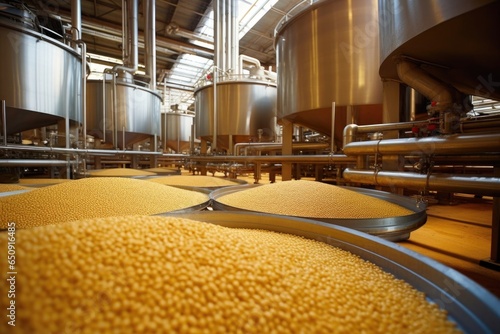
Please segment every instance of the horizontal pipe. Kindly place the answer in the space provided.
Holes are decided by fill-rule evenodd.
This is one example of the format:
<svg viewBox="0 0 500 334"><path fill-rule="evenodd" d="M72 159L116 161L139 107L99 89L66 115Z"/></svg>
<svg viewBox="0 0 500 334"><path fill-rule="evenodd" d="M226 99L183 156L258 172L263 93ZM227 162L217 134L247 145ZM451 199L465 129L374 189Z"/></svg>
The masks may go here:
<svg viewBox="0 0 500 334"><path fill-rule="evenodd" d="M455 155L453 156L449 155L445 155L433 156L432 159L434 165L438 165L443 164L447 165L470 166L485 166L483 165L491 166L500 163L500 154L484 154L482 155L473 155L459 156ZM406 160L415 162L420 160L421 156L416 155L414 156L405 156Z"/></svg>
<svg viewBox="0 0 500 334"><path fill-rule="evenodd" d="M43 166L47 166L56 167L66 166L69 164L76 164L76 161L56 160L32 159L0 159L0 167L20 167Z"/></svg>
<svg viewBox="0 0 500 334"><path fill-rule="evenodd" d="M343 131L344 143L344 147L349 143L356 141L356 137L360 134L389 131L402 130L410 130L416 126L421 126L429 124L428 119L423 121L405 122L393 123L373 124L365 125L349 124L345 126Z"/></svg>
<svg viewBox="0 0 500 334"><path fill-rule="evenodd" d="M500 178L496 177L470 176L459 176L455 174L430 174L430 175L405 172L386 171L358 170L348 168L343 171L343 178L349 182L370 184L374 185L392 187L390 186L419 190L428 190L477 194L489 196L500 196Z"/></svg>
<svg viewBox="0 0 500 334"><path fill-rule="evenodd" d="M395 155L400 154L423 154L427 155L444 154L457 154L461 155L466 154L476 154L486 152L498 152L500 149L500 134L483 134L465 135L461 134L455 135L418 138L394 139L354 142L347 144L344 148L345 155L358 155L381 154Z"/></svg>
<svg viewBox="0 0 500 334"><path fill-rule="evenodd" d="M63 154L77 154L100 155L162 155L162 152L135 151L117 150L82 149L66 148L43 147L39 146L33 146L11 145L0 145L0 150L4 149L11 150L25 151L42 152L47 152Z"/></svg>
<svg viewBox="0 0 500 334"><path fill-rule="evenodd" d="M340 163L353 164L357 161L355 158L344 156L346 155L269 155L265 156L188 156L189 160L193 161L216 162L224 162L228 163L241 162L254 162L277 163L287 162L290 163L316 163L329 164Z"/></svg>
<svg viewBox="0 0 500 334"><path fill-rule="evenodd" d="M268 143L238 143L234 145L234 149L235 155L239 155L239 151L242 147L245 148L245 151L250 148L255 150L264 151L281 150L283 145L282 143L276 143L270 142ZM323 149L329 146L328 144L324 143L313 143L307 142L309 143L292 143L292 149L295 150L319 149Z"/></svg>

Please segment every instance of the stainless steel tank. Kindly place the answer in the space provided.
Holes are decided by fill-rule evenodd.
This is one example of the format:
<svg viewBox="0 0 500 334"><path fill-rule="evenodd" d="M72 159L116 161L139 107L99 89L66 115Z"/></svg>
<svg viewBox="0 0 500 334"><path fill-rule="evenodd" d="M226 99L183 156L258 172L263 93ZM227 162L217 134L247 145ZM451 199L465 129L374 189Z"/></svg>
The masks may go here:
<svg viewBox="0 0 500 334"><path fill-rule="evenodd" d="M216 84L216 115L214 115L214 84L201 87L195 91L195 110L196 114L195 125L197 136L211 142L215 130L217 134L217 148L230 149L233 144L247 142L271 141L275 139L277 90L276 84L257 80L241 80L237 81L225 81ZM214 119L217 119L217 128L214 130Z"/></svg>
<svg viewBox="0 0 500 334"><path fill-rule="evenodd" d="M381 57L380 76L385 79L399 80L397 69L397 62L402 56L419 63L421 67L431 75L453 86L464 94L483 96L500 100L500 45L499 41L500 21L500 2L493 0L465 0L451 1L443 0L425 1L381 0L379 4L380 26L380 49Z"/></svg>
<svg viewBox="0 0 500 334"><path fill-rule="evenodd" d="M169 148L177 153L181 153L185 151L189 150L192 137L194 134L194 115L179 113L169 112L161 114L161 129L162 127L161 137L164 144L164 148Z"/></svg>
<svg viewBox="0 0 500 334"><path fill-rule="evenodd" d="M116 81L116 99L114 99L112 90L113 86L112 80L106 80L104 98L103 95L103 80L89 80L87 83L87 133L97 138L104 139L106 143L114 143L116 148L121 148L126 147L139 141L155 135L160 136L161 127L160 118L160 112L161 98L157 93L146 88L127 81ZM106 107L104 112L103 103ZM125 137L125 143L122 142Z"/></svg>
<svg viewBox="0 0 500 334"><path fill-rule="evenodd" d="M57 40L41 34L35 30L11 20L0 17L0 47L2 54L0 64L0 100L6 100L7 128L8 134L18 133L23 131L55 124L67 117L72 121L81 121L82 117L81 110L81 56L72 49Z"/></svg>
<svg viewBox="0 0 500 334"><path fill-rule="evenodd" d="M330 0L316 2L291 17L287 16L276 27L275 45L277 54L278 92L278 119L284 118L327 135L331 134L331 118L332 102L336 103L336 110L345 115L347 106L352 106L353 111L367 119L358 121L359 125L382 121L382 84L377 71L379 67L379 29L377 0L362 1ZM335 132L340 134L345 124L338 124L340 131Z"/></svg>

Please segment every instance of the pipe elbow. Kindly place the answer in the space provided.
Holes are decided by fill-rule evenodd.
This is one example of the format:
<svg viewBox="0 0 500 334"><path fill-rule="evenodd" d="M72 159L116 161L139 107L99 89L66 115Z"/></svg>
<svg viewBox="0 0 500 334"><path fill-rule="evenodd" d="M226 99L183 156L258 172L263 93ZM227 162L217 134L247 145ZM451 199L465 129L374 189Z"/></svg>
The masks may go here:
<svg viewBox="0 0 500 334"><path fill-rule="evenodd" d="M397 64L397 72L399 77L404 83L418 91L428 98L430 100L437 103L437 108L444 109L450 106L453 102L453 88L433 77L427 72L425 70L421 69L419 65L413 62L404 59L400 59Z"/></svg>
<svg viewBox="0 0 500 334"><path fill-rule="evenodd" d="M354 141L357 135L358 129L358 125L356 124L349 124L345 126L343 132L343 149L345 149L346 145Z"/></svg>

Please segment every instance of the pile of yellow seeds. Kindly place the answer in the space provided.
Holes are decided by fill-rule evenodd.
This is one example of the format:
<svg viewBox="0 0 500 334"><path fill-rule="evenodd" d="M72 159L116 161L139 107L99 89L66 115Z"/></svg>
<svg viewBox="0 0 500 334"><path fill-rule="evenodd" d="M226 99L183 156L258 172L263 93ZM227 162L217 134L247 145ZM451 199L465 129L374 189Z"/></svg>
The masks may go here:
<svg viewBox="0 0 500 334"><path fill-rule="evenodd" d="M209 201L208 195L200 192L187 190L137 179L110 177L106 178L87 178L36 189L25 193L0 198L0 228L5 228L9 220L17 223L18 228L24 228L91 218L121 215L148 215L179 210L203 204Z"/></svg>
<svg viewBox="0 0 500 334"><path fill-rule="evenodd" d="M216 201L222 204L245 210L301 217L322 218L334 218L345 219L354 218L358 219L367 218L383 218L410 215L414 212L396 204L340 187L319 182L302 180L293 180L263 185L227 194L217 198Z"/></svg>
<svg viewBox="0 0 500 334"><path fill-rule="evenodd" d="M106 169L93 170L89 171L89 176L96 177L122 177L143 176L151 176L156 175L156 173L148 171L138 169L128 168L110 168Z"/></svg>
<svg viewBox="0 0 500 334"><path fill-rule="evenodd" d="M16 232L16 305L16 328L7 327L7 321L1 321L0 329L3 333L8 328L13 333L311 333L457 333L455 325L447 320L446 312L426 300L424 294L372 264L348 252L323 243L291 235L259 230L234 229L180 218L143 216L102 218L41 227ZM7 250L7 235L0 234L0 249ZM0 308L6 310L7 293L0 295ZM8 272L6 261L1 261L0 272Z"/></svg>
<svg viewBox="0 0 500 334"><path fill-rule="evenodd" d="M0 193L3 192L8 192L22 190L30 190L31 188L17 184L0 184Z"/></svg>
<svg viewBox="0 0 500 334"><path fill-rule="evenodd" d="M179 171L179 170L175 168L161 167L156 167L152 168L144 169L144 171L152 172L155 173L159 174L170 173L178 173Z"/></svg>
<svg viewBox="0 0 500 334"><path fill-rule="evenodd" d="M72 181L72 179L64 179L44 178L26 178L24 179L20 179L18 183L27 186L44 186L57 184Z"/></svg>
<svg viewBox="0 0 500 334"><path fill-rule="evenodd" d="M177 186L200 187L217 187L234 186L240 184L225 178L211 176L195 175L192 176L188 175L173 175L169 176L155 178L151 178L150 181L168 185Z"/></svg>

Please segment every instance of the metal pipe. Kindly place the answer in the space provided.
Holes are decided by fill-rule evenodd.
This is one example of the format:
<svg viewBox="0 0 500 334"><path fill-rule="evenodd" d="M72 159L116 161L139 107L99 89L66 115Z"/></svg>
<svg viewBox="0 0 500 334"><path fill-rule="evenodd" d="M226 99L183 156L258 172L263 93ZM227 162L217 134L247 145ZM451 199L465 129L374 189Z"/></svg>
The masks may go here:
<svg viewBox="0 0 500 334"><path fill-rule="evenodd" d="M239 152L243 146L245 149L245 156L248 149L249 148L260 151L264 151L281 150L284 144L281 143L238 143L234 145L235 155L239 157ZM308 143L301 142L297 143L292 143L292 150L312 150L325 149L330 145L327 143Z"/></svg>
<svg viewBox="0 0 500 334"><path fill-rule="evenodd" d="M452 88L431 76L430 74L423 70L416 64L401 58L397 64L397 72L400 79L409 86L426 96L430 101L437 102L436 107L440 110L448 109L453 102Z"/></svg>
<svg viewBox="0 0 500 334"><path fill-rule="evenodd" d="M117 115L118 113L117 108L117 104L116 79L116 75L117 74L113 73L112 82L112 97L113 99L112 104L113 108L112 112L113 132L113 146L118 149L118 135L117 130L118 126Z"/></svg>
<svg viewBox="0 0 500 334"><path fill-rule="evenodd" d="M106 77L107 73L109 73L108 69L103 70L103 76L102 95L102 113L103 133L102 137L103 142L106 142L106 112L107 108L106 101Z"/></svg>
<svg viewBox="0 0 500 334"><path fill-rule="evenodd" d="M125 155L162 155L162 152L138 151L132 151L122 150L114 149L116 150L94 149L88 149L66 148L48 147L34 146L12 145L2 145L0 149L15 150L22 151L45 152L49 153L70 154L77 154L100 155L118 155L116 154Z"/></svg>
<svg viewBox="0 0 500 334"><path fill-rule="evenodd" d="M334 143L335 125L335 113L336 115L335 108L335 102L332 102L331 123L331 144L330 146L332 154L335 152L335 147L334 149L335 144Z"/></svg>
<svg viewBox="0 0 500 334"><path fill-rule="evenodd" d="M3 143L6 147L7 143L7 128L6 109L6 101L4 100L1 101L2 115L2 127Z"/></svg>
<svg viewBox="0 0 500 334"><path fill-rule="evenodd" d="M357 135L363 133L368 133L389 131L402 130L411 130L415 126L421 126L429 124L429 120L422 121L406 122L378 124L365 125L349 124L344 127L343 138L343 144L344 146L356 140Z"/></svg>
<svg viewBox="0 0 500 334"><path fill-rule="evenodd" d="M211 148L213 154L217 148L218 124L218 114L217 109L218 105L217 90L217 84L218 74L217 67L214 67L213 80L213 110L214 114L213 119L214 124L213 125L213 134L212 146Z"/></svg>
<svg viewBox="0 0 500 334"><path fill-rule="evenodd" d="M81 12L81 0L71 0L71 21L72 39L75 41L82 39L82 33ZM77 49L76 43L75 45L75 49Z"/></svg>
<svg viewBox="0 0 500 334"><path fill-rule="evenodd" d="M343 171L343 177L349 182L364 183L382 186L400 187L418 190L431 190L451 192L457 192L486 195L487 196L500 196L500 178L496 177L470 176L458 176L454 174L421 174L406 172L380 171L364 170L355 170L348 168Z"/></svg>
<svg viewBox="0 0 500 334"><path fill-rule="evenodd" d="M255 156L185 156L190 160L194 161L217 162L224 162L228 163L241 162L255 162L276 163L280 163L284 162L289 163L303 163L342 164L355 164L357 159L343 155L329 155L277 155Z"/></svg>
<svg viewBox="0 0 500 334"><path fill-rule="evenodd" d="M122 0L122 7L123 43L124 52L123 57L123 65L115 65L112 70L115 73L121 70L135 74L138 68L138 9L137 0Z"/></svg>
<svg viewBox="0 0 500 334"><path fill-rule="evenodd" d="M344 127L343 134L343 149L345 149L346 145L352 142L355 142L357 137L358 131L359 126L356 124L349 124Z"/></svg>
<svg viewBox="0 0 500 334"><path fill-rule="evenodd" d="M228 0L227 11L227 17L228 39L227 43L229 43L227 53L227 70L232 70L234 74L240 74L241 69L239 69L238 57L239 53L239 36L238 13L238 0Z"/></svg>
<svg viewBox="0 0 500 334"><path fill-rule="evenodd" d="M185 53L197 55L204 58L212 59L214 55L213 50L200 46L170 39L165 40L158 36L156 40L157 48L158 52L169 55L176 53ZM123 32L121 28L118 28L110 23L102 24L102 22L94 22L90 19L87 18L82 24L82 34L93 36L97 36L111 41L118 42L122 41ZM65 22L71 22L71 18L63 12L61 10L61 19ZM143 48L142 35L138 38L140 42L139 47Z"/></svg>
<svg viewBox="0 0 500 334"><path fill-rule="evenodd" d="M500 134L483 134L465 135L461 134L444 136L440 136L421 138L391 139L374 141L354 142L347 144L344 148L344 153L348 155L390 154L394 155L399 154L424 154L428 155L443 154L457 154L461 155L466 154L477 154L483 152L498 152L500 147Z"/></svg>
<svg viewBox="0 0 500 334"><path fill-rule="evenodd" d="M146 69L146 73L150 78L151 82L150 85L150 89L154 91L156 90L156 24L156 20L155 16L156 10L156 0L144 0L145 26L144 33L145 49Z"/></svg>
<svg viewBox="0 0 500 334"><path fill-rule="evenodd" d="M81 80L82 89L81 87L81 101L83 124L83 130L82 132L84 149L87 149L87 140L86 136L87 136L86 101L86 81L87 73L86 50L86 43L82 40L77 40L76 43L81 46L81 55L82 59L81 72L82 79Z"/></svg>
<svg viewBox="0 0 500 334"><path fill-rule="evenodd" d="M244 62L245 61L252 64L253 64L259 69L261 68L261 64L259 60L255 58L245 55L241 54L243 55L239 55L239 71L241 71L237 74L243 74L244 64L243 66Z"/></svg>
<svg viewBox="0 0 500 334"><path fill-rule="evenodd" d="M0 167L5 167L14 166L19 167L42 166L66 166L69 164L76 164L76 161L56 160L31 159L0 159Z"/></svg>

